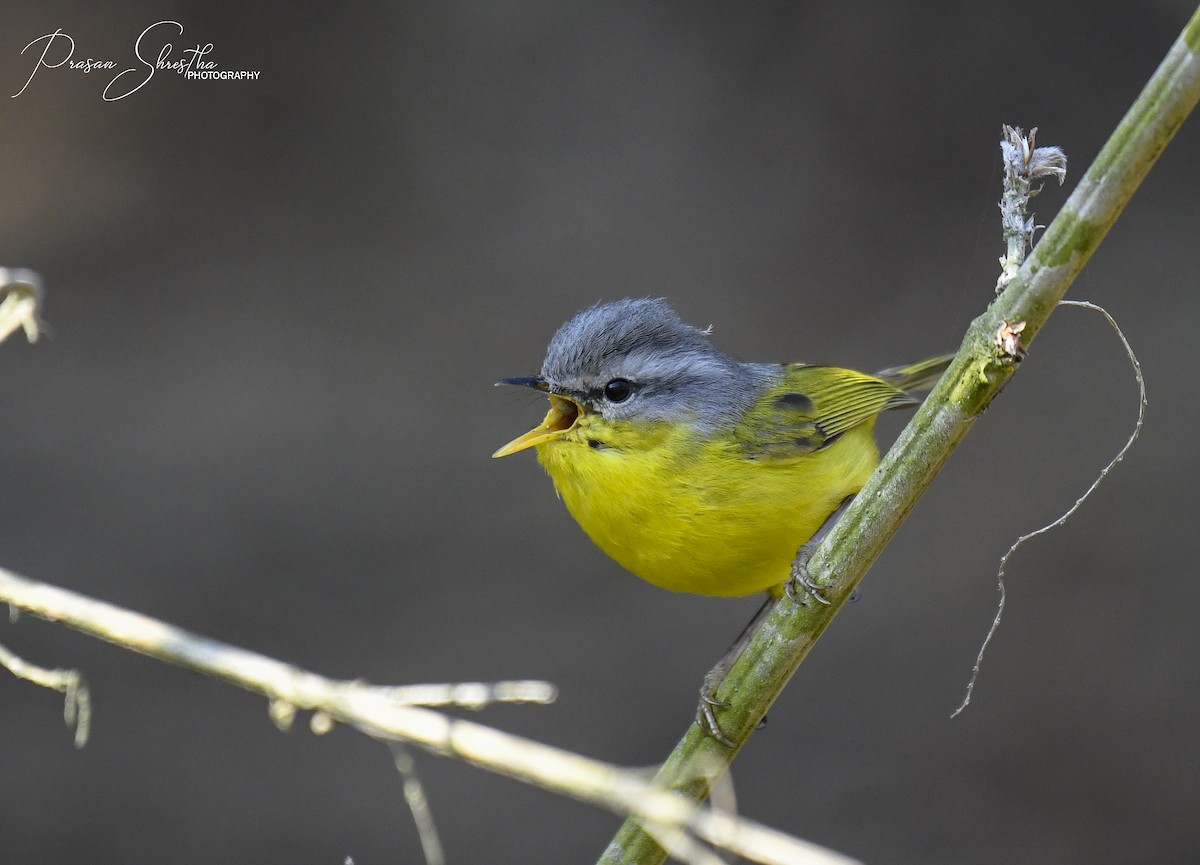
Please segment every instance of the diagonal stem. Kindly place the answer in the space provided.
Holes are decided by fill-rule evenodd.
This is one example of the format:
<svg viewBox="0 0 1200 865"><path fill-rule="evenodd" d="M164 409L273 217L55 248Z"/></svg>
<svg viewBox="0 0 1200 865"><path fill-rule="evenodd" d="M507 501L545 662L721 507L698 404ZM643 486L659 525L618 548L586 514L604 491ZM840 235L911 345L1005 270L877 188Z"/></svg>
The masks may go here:
<svg viewBox="0 0 1200 865"><path fill-rule="evenodd" d="M1160 65L1014 279L969 328L954 362L808 565L811 576L824 587L830 606L798 607L784 597L765 618L717 694L730 705L721 711L721 729L736 745L728 749L692 725L659 771L658 781L699 802L709 795L714 767L727 767L807 654L976 419L1015 371L1016 355L997 346L995 336L1000 329L1022 322L1020 349L1027 348L1200 97L1200 12L1198 8ZM601 857L600 863L660 863L666 854L633 818L625 822Z"/></svg>

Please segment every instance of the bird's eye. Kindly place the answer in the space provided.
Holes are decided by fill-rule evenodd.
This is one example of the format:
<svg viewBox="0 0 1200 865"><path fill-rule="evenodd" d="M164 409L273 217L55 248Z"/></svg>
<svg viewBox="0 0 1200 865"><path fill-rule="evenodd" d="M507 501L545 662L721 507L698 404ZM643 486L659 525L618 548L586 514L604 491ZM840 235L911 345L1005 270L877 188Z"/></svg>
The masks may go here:
<svg viewBox="0 0 1200 865"><path fill-rule="evenodd" d="M625 401L633 393L633 387L629 381L620 378L616 378L608 381L604 388L604 393L609 402L618 403Z"/></svg>

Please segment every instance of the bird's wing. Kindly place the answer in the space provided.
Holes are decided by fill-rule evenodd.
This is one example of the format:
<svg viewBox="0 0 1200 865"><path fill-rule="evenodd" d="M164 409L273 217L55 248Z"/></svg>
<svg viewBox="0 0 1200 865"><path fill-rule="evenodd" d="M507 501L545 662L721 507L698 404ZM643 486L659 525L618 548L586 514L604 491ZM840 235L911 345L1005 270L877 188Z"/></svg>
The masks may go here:
<svg viewBox="0 0 1200 865"><path fill-rule="evenodd" d="M735 438L752 457L785 459L809 453L827 446L848 430L870 420L886 409L919 404L920 400L888 382L871 375L837 367L794 364L784 367L780 380L764 392L745 414L735 431Z"/></svg>

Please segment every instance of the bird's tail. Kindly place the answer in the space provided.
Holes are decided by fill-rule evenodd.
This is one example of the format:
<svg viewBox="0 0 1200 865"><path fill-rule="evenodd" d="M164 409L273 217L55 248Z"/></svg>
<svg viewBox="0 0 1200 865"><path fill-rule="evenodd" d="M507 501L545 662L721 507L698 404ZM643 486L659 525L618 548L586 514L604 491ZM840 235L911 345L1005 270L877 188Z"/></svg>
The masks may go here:
<svg viewBox="0 0 1200 865"><path fill-rule="evenodd" d="M927 359L913 364L886 369L876 373L877 377L908 393L931 390L956 355L948 354Z"/></svg>

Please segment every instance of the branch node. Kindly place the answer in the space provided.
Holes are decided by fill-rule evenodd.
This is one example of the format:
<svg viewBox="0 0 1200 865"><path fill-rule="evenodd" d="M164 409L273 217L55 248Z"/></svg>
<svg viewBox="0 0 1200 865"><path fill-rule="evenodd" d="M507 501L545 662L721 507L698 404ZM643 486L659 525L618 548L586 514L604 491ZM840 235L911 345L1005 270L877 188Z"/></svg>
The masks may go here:
<svg viewBox="0 0 1200 865"><path fill-rule="evenodd" d="M1003 318L993 338L994 345L998 348L1008 357L1018 362L1026 356L1026 350L1020 345L1020 334L1026 329L1026 321L1010 323Z"/></svg>
<svg viewBox="0 0 1200 865"><path fill-rule="evenodd" d="M297 708L291 703L279 698L274 698L269 701L269 716L273 724L282 732L290 731L294 723Z"/></svg>
<svg viewBox="0 0 1200 865"><path fill-rule="evenodd" d="M315 711L311 717L310 722L310 729L313 734L319 736L325 735L332 731L335 725L335 721L333 717L324 711Z"/></svg>

